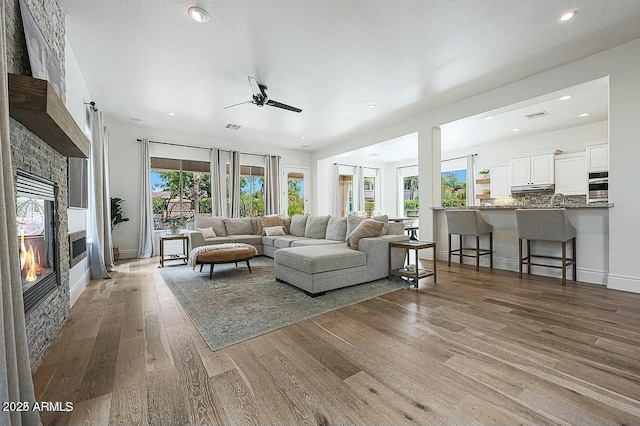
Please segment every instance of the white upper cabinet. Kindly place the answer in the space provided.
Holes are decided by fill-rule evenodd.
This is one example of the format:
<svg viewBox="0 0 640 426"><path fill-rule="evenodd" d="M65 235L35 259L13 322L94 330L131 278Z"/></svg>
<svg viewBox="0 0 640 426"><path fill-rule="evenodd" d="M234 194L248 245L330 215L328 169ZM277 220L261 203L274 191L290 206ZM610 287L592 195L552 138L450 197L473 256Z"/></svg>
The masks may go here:
<svg viewBox="0 0 640 426"><path fill-rule="evenodd" d="M552 152L547 154L542 154L526 157L518 158L511 160L511 185L515 186L539 184L554 184L554 160L555 156Z"/></svg>
<svg viewBox="0 0 640 426"><path fill-rule="evenodd" d="M509 173L510 166L504 166L500 167L495 167L490 169L490 188L491 198L510 198L511 194L510 190Z"/></svg>
<svg viewBox="0 0 640 426"><path fill-rule="evenodd" d="M577 153L577 154L558 155L555 160L555 192L567 195L587 195L586 153Z"/></svg>
<svg viewBox="0 0 640 426"><path fill-rule="evenodd" d="M531 181L531 160L530 156L525 158L520 158L511 160L511 186L517 186L528 185Z"/></svg>
<svg viewBox="0 0 640 426"><path fill-rule="evenodd" d="M589 145L586 148L586 162L587 172L608 171L609 167L609 160L608 143L605 141L600 143Z"/></svg>

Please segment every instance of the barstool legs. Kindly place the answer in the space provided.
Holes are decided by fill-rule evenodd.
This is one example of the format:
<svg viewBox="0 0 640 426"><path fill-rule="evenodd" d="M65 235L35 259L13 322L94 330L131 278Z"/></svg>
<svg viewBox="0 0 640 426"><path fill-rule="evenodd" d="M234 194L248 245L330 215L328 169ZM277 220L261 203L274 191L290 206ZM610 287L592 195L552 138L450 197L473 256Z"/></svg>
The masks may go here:
<svg viewBox="0 0 640 426"><path fill-rule="evenodd" d="M452 266L451 265L452 249L451 250L452 238L452 234L449 233L448 236L448 245L449 249L448 254L448 267Z"/></svg>
<svg viewBox="0 0 640 426"><path fill-rule="evenodd" d="M573 263L572 267L573 271L573 281L577 281L577 264L576 245L576 238L573 238L572 243L572 251Z"/></svg>
<svg viewBox="0 0 640 426"><path fill-rule="evenodd" d="M459 235L459 245L460 249L459 256L459 263L462 264L463 262L463 249L462 251L463 245L463 236L461 235Z"/></svg>
<svg viewBox="0 0 640 426"><path fill-rule="evenodd" d="M489 233L490 249L490 268L493 269L493 234L491 233Z"/></svg>
<svg viewBox="0 0 640 426"><path fill-rule="evenodd" d="M521 239L518 240L519 258L519 278L522 279L523 267L523 253L522 244L523 240Z"/></svg>
<svg viewBox="0 0 640 426"><path fill-rule="evenodd" d="M480 251L480 237L478 236L476 236L476 271L479 271Z"/></svg>

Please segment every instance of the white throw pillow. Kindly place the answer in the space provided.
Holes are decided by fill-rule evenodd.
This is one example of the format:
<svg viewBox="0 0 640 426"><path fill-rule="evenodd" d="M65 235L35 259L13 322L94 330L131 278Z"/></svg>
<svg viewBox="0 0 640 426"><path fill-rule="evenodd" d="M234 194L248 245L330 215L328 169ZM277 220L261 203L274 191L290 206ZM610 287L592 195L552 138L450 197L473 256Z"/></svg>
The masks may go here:
<svg viewBox="0 0 640 426"><path fill-rule="evenodd" d="M203 235L203 236L205 239L217 237L212 227L207 227L209 228L197 228L197 231L201 232Z"/></svg>
<svg viewBox="0 0 640 426"><path fill-rule="evenodd" d="M266 236L272 237L273 236L285 236L286 234L283 226L273 226L271 227L265 227L264 229Z"/></svg>

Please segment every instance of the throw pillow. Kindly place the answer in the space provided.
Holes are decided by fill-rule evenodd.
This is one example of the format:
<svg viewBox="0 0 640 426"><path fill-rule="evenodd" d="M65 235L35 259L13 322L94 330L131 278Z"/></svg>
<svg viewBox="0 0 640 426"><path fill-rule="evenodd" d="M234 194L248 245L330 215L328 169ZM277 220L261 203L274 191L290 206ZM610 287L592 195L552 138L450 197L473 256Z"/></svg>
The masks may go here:
<svg viewBox="0 0 640 426"><path fill-rule="evenodd" d="M326 235L325 238L329 240L342 241L346 241L347 229L347 217L331 217L329 220L326 231Z"/></svg>
<svg viewBox="0 0 640 426"><path fill-rule="evenodd" d="M308 215L302 215L296 214L291 217L291 224L289 228L289 233L294 236L304 237L305 231Z"/></svg>
<svg viewBox="0 0 640 426"><path fill-rule="evenodd" d="M359 241L363 238L378 237L382 231L384 224L380 222L370 219L366 219L361 222L347 238L347 242L351 249L356 250L358 246Z"/></svg>
<svg viewBox="0 0 640 426"><path fill-rule="evenodd" d="M371 219L378 221L383 223L384 225L383 229L380 235L382 236L388 234L388 226L389 224L388 215L380 215L378 216L372 216Z"/></svg>
<svg viewBox="0 0 640 426"><path fill-rule="evenodd" d="M354 216L347 216L347 227L346 236L348 237L353 231L365 218Z"/></svg>
<svg viewBox="0 0 640 426"><path fill-rule="evenodd" d="M249 235L254 233L250 218L245 217L243 218L225 218L224 221L227 232L227 235Z"/></svg>
<svg viewBox="0 0 640 426"><path fill-rule="evenodd" d="M258 235L264 235L264 228L266 227L279 226L283 226L286 234L288 231L286 224L285 218L281 216L266 216L258 218Z"/></svg>
<svg viewBox="0 0 640 426"><path fill-rule="evenodd" d="M203 228L212 227L217 237L226 237L227 235L223 217L212 217L196 216L195 221L195 228Z"/></svg>
<svg viewBox="0 0 640 426"><path fill-rule="evenodd" d="M284 228L284 226L274 226L270 227L265 227L264 229L266 236L270 237L277 236L285 236L286 234Z"/></svg>
<svg viewBox="0 0 640 426"><path fill-rule="evenodd" d="M330 216L309 216L307 219L305 228L304 237L318 239L324 239L326 234L327 227Z"/></svg>
<svg viewBox="0 0 640 426"><path fill-rule="evenodd" d="M204 238L206 239L210 238L214 238L217 236L216 235L212 227L207 227L209 228L197 228L197 231L201 232Z"/></svg>

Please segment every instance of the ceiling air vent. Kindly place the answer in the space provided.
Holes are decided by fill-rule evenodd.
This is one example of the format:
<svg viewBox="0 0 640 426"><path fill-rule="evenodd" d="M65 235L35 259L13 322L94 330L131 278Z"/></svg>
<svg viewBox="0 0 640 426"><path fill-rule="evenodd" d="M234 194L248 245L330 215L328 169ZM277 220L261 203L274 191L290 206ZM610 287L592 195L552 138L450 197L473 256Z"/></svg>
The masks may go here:
<svg viewBox="0 0 640 426"><path fill-rule="evenodd" d="M526 115L525 116L526 118L531 119L542 118L540 117L548 116L549 114L549 113L545 111L542 111L534 113Z"/></svg>
<svg viewBox="0 0 640 426"><path fill-rule="evenodd" d="M227 124L225 127L228 129L237 130L241 128L242 127L241 125L233 124Z"/></svg>

